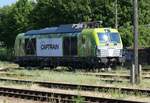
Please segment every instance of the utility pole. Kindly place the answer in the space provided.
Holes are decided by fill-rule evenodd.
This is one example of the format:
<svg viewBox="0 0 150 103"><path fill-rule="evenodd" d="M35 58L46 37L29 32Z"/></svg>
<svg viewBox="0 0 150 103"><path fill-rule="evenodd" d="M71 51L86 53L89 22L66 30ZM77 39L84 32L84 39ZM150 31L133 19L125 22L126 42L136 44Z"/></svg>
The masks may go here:
<svg viewBox="0 0 150 103"><path fill-rule="evenodd" d="M115 0L115 28L118 29L118 0Z"/></svg>
<svg viewBox="0 0 150 103"><path fill-rule="evenodd" d="M140 75L139 71L140 72L139 68L138 59L138 0L133 0L133 6L134 18L133 23L134 21L134 58L135 72L135 83L138 84L140 83L140 77L139 73Z"/></svg>

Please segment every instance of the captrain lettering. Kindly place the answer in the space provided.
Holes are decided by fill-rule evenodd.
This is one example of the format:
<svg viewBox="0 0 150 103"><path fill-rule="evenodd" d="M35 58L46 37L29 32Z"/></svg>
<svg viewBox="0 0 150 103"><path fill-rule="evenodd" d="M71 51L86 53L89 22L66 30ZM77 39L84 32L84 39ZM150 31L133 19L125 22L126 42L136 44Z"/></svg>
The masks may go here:
<svg viewBox="0 0 150 103"><path fill-rule="evenodd" d="M42 44L41 46L41 50L48 49L59 49L59 45L57 44Z"/></svg>

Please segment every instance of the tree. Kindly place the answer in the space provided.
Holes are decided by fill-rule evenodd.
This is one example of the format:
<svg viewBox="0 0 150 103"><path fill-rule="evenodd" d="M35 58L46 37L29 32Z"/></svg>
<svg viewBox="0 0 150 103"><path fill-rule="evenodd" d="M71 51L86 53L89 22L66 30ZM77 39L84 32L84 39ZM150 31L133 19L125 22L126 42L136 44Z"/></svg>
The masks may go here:
<svg viewBox="0 0 150 103"><path fill-rule="evenodd" d="M142 25L149 24L150 22L150 0L139 0L139 24Z"/></svg>
<svg viewBox="0 0 150 103"><path fill-rule="evenodd" d="M5 16L2 17L1 26L2 31L1 32L2 41L6 44L7 47L13 47L16 35L19 33L23 32L29 29L27 28L30 28L29 23L28 16L32 10L33 9L32 4L30 1L26 0L19 0L16 4L9 7L3 10L5 11L9 11L6 13L1 13Z"/></svg>
<svg viewBox="0 0 150 103"><path fill-rule="evenodd" d="M91 9L89 5L91 5L90 4L89 0L57 0L37 0L37 4L33 10L31 16L30 21L31 21L34 28L38 28L50 26L56 26L60 24L75 23L77 23L83 21L88 21L89 19L89 14L91 14Z"/></svg>
<svg viewBox="0 0 150 103"><path fill-rule="evenodd" d="M87 21L103 21L102 27L115 27L115 0L36 0L36 2L33 2L33 0L18 0L17 3L10 6L5 6L7 7L0 8L0 41L4 42L7 47L13 47L14 42L15 38L18 33L25 32L28 30L34 29L38 29L53 26L57 26L61 24L77 23ZM132 46L133 41L132 26L132 15L132 0L118 0L118 16L119 30L123 39L124 46ZM144 46L148 46L149 44L150 39L149 38L147 39L149 33L149 29L144 26L150 23L150 0L139 0L139 24L143 26L139 27L140 31L139 32L139 44Z"/></svg>
<svg viewBox="0 0 150 103"><path fill-rule="evenodd" d="M0 9L0 15L1 13L0 22L0 41L3 42L4 42L5 46L9 45L10 42L8 38L12 35L9 35L11 31L7 28L13 26L13 24L8 21L11 21L11 17L10 19L9 15L11 12L14 6L14 5L11 6L6 6Z"/></svg>

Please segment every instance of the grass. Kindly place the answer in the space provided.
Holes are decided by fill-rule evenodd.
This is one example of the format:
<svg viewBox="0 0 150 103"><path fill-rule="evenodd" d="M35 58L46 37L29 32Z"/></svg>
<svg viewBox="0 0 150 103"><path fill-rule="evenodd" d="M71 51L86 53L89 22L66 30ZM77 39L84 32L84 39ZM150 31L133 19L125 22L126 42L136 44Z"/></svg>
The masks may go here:
<svg viewBox="0 0 150 103"><path fill-rule="evenodd" d="M13 73L25 75L32 75L32 77L27 77L27 79L37 80L48 81L64 82L75 83L81 83L84 84L82 83L92 84L90 83L95 84L98 80L99 82L99 78L97 78L93 76L80 75L80 73L66 72L57 72L53 71L41 70L18 70L11 72Z"/></svg>
<svg viewBox="0 0 150 103"><path fill-rule="evenodd" d="M80 72L69 72L65 71L61 72L46 70L37 70L31 69L33 70L21 69L13 70L15 69L9 71L6 73L18 74L13 76L2 75L2 77L8 77L22 79L26 79L35 80L44 81L61 82L70 83L81 84L98 85L103 85L118 86L122 87L122 86L126 87L143 88L149 88L150 86L150 81L145 79L140 83L142 84L136 85L131 85L131 84L127 82L117 83L118 82L111 83L105 82L99 79L102 79L100 78L95 76L85 75Z"/></svg>
<svg viewBox="0 0 150 103"><path fill-rule="evenodd" d="M85 98L81 97L80 93L76 98L74 98L72 99L76 102L74 103L81 103L85 101Z"/></svg>
<svg viewBox="0 0 150 103"><path fill-rule="evenodd" d="M28 89L33 87L35 84L29 83L20 83L14 82L10 82L4 81L6 82L2 81L0 82L0 86L9 87L15 87L28 88Z"/></svg>
<svg viewBox="0 0 150 103"><path fill-rule="evenodd" d="M4 61L0 61L0 69L13 69L16 68L14 69L18 68L18 65L10 62Z"/></svg>

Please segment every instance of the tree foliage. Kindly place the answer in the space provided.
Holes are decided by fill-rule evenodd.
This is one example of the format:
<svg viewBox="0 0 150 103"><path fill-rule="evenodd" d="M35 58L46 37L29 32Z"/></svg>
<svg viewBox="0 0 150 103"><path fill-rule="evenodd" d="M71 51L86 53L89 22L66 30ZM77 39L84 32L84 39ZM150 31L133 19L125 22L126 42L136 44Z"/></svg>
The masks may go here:
<svg viewBox="0 0 150 103"><path fill-rule="evenodd" d="M88 21L89 19L89 14L91 14L91 11L90 4L89 0L57 0L37 0L37 3L35 7L32 12L31 16L32 18L30 19L33 25L33 27L44 27L53 25L57 26L55 25L70 23L75 23L83 21Z"/></svg>
<svg viewBox="0 0 150 103"><path fill-rule="evenodd" d="M0 29L1 28L0 38L2 38L2 40L6 45L8 47L12 47L14 43L16 35L19 33L24 31L28 29L29 27L29 21L28 17L30 13L32 10L32 3L27 0L19 0L17 3L11 6L8 6L3 8L2 7L1 16L2 14L1 19Z"/></svg>
<svg viewBox="0 0 150 103"><path fill-rule="evenodd" d="M102 23L103 27L115 27L115 0L36 0L36 2L32 0L18 0L15 4L1 8L0 9L0 41L4 42L7 47L13 47L14 41L17 34L23 32L28 31L26 30L37 29L47 27L60 25L61 24L76 23L90 21L95 21L99 20L104 22ZM133 44L133 39L132 24L133 18L133 7L132 0L118 0L118 20L119 30L121 34L123 41L124 46L132 46ZM140 46L150 46L150 39L148 38L150 34L150 28L145 26L146 25L150 23L150 0L139 0L139 25L141 25L139 28L139 42Z"/></svg>

